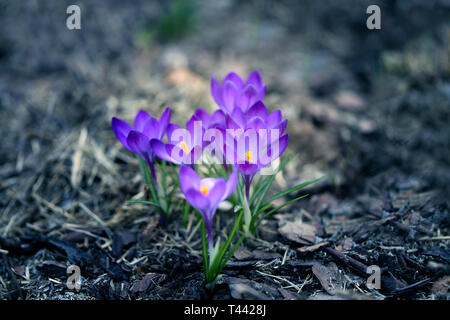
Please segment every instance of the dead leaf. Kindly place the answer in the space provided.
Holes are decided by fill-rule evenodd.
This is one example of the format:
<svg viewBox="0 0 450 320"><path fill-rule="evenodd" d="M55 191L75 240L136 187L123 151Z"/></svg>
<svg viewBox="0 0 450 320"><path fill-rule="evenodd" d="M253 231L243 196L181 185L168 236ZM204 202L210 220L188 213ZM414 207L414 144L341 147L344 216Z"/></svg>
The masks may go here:
<svg viewBox="0 0 450 320"><path fill-rule="evenodd" d="M20 276L24 276L25 274L25 267L21 266L17 266L13 268L14 273Z"/></svg>
<svg viewBox="0 0 450 320"><path fill-rule="evenodd" d="M238 260L242 261L251 260L273 260L271 259L281 258L281 255L277 253L261 251L262 250L256 250L250 251L248 248L244 247L239 247L234 254L234 257Z"/></svg>
<svg viewBox="0 0 450 320"><path fill-rule="evenodd" d="M430 191L419 193L415 193L408 191L404 191L400 193L396 196L392 202L393 208L396 209L400 209L407 205L414 208L419 207L430 200L431 199L436 196L436 191L432 190Z"/></svg>
<svg viewBox="0 0 450 320"><path fill-rule="evenodd" d="M133 285L132 290L134 293L146 291L152 282L152 281L156 276L158 274L154 273L147 273L144 278L140 280Z"/></svg>
<svg viewBox="0 0 450 320"><path fill-rule="evenodd" d="M331 295L335 295L336 291L343 289L343 278L337 267L335 263L331 262L328 266L321 265L320 263L313 264L312 270L314 274L318 279L325 290Z"/></svg>
<svg viewBox="0 0 450 320"><path fill-rule="evenodd" d="M302 247L297 249L297 251L302 253L309 252L313 252L320 248L321 247L329 244L329 242L322 242L314 245Z"/></svg>
<svg viewBox="0 0 450 320"><path fill-rule="evenodd" d="M444 276L436 281L433 285L431 291L435 294L447 294L450 283L450 276Z"/></svg>
<svg viewBox="0 0 450 320"><path fill-rule="evenodd" d="M252 253L245 247L241 246L235 251L234 256L237 260L251 260L252 258Z"/></svg>
<svg viewBox="0 0 450 320"><path fill-rule="evenodd" d="M251 280L233 277L228 277L224 280L228 283L230 289L231 295L234 299L242 299L249 300L247 299L256 300L267 300L275 298L278 294L278 290L268 285L256 282Z"/></svg>
<svg viewBox="0 0 450 320"><path fill-rule="evenodd" d="M353 246L354 245L353 240L352 238L345 238L336 248L336 250L341 252L350 250Z"/></svg>
<svg viewBox="0 0 450 320"><path fill-rule="evenodd" d="M278 290L282 296L283 296L284 300L297 300L301 299L300 295L296 293L295 293L283 288L278 288Z"/></svg>
<svg viewBox="0 0 450 320"><path fill-rule="evenodd" d="M325 228L326 233L331 235L341 230L344 234L351 234L359 230L361 230L361 227L367 224L367 218L365 217L352 219L342 218L344 217L340 217L333 220L329 221Z"/></svg>
<svg viewBox="0 0 450 320"><path fill-rule="evenodd" d="M284 221L284 223L278 230L282 236L289 240L303 245L307 244L314 243L316 234L316 228L309 224L298 221L294 222Z"/></svg>

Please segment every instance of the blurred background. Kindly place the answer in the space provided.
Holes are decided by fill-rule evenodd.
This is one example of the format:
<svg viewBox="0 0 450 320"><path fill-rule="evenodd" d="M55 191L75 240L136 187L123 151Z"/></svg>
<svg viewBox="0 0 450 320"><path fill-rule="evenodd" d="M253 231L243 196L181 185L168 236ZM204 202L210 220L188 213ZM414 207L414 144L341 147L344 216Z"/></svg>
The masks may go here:
<svg viewBox="0 0 450 320"><path fill-rule="evenodd" d="M347 200L363 195L371 195L376 184L376 194L383 193L391 187L395 190L433 191L448 199L450 173L450 0L371 1L359 0L336 1L254 0L189 1L185 0L159 1L138 0L132 1L0 0L0 236L21 235L27 230L51 232L59 228L93 223L85 209L89 208L109 226L121 228L127 219L146 216L147 211L124 205L125 201L143 190L135 158L120 145L111 129L110 122L113 115L131 122L138 109L144 109L158 118L167 105L173 109L173 121L182 125L199 106L211 112L217 108L210 95L210 81L212 74L220 79L233 70L245 78L254 68L259 70L267 86L266 104L270 110L280 109L289 120L288 131L291 135L289 151L299 156L276 181L281 187L288 186L325 174L329 177L316 189L315 201L345 211ZM66 9L71 3L81 7L81 30L68 30ZM366 8L375 3L381 8L381 30L368 30Z"/></svg>

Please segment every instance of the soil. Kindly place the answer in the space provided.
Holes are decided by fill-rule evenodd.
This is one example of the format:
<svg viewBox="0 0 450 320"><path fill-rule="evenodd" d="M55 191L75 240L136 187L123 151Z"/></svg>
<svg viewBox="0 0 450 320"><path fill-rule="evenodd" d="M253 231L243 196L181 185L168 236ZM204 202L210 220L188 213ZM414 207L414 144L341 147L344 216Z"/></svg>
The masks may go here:
<svg viewBox="0 0 450 320"><path fill-rule="evenodd" d="M82 30L67 30L65 22L70 1L0 1L0 141L0 299L444 299L449 299L450 259L449 240L450 131L450 1L377 1L381 9L381 30L366 29L366 9L373 1L191 1L80 1ZM254 238L248 238L226 266L213 294L204 290L200 238L196 217L192 214L185 225L175 212L164 229L151 207L126 201L143 198L147 191L139 173L137 160L116 139L110 127L113 115L130 121L141 107L158 117L167 105L173 109L173 121L182 125L196 108L216 109L208 88L212 74L222 79L230 70L245 75L258 68L268 88L265 103L271 110L280 109L289 120L288 131L291 135L288 151L299 155L276 180L274 191L323 175L327 178L300 193L310 195L265 220ZM222 238L233 223L233 213L217 212L214 234ZM79 265L82 279L80 290L67 288L67 266ZM382 281L379 288L367 288L368 266L378 266Z"/></svg>

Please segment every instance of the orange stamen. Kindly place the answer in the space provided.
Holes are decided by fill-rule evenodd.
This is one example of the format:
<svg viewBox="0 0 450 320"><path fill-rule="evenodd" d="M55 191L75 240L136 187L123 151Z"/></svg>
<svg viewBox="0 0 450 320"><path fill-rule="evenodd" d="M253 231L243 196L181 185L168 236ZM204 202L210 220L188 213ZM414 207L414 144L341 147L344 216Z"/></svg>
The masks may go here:
<svg viewBox="0 0 450 320"><path fill-rule="evenodd" d="M207 187L206 186L202 186L200 189L200 191L204 196L208 195L209 191Z"/></svg>
<svg viewBox="0 0 450 320"><path fill-rule="evenodd" d="M180 145L183 151L186 155L190 153L190 151L186 143L187 142L182 141L181 140Z"/></svg>
<svg viewBox="0 0 450 320"><path fill-rule="evenodd" d="M245 153L245 160L248 162L252 162L252 153L253 152L249 151Z"/></svg>

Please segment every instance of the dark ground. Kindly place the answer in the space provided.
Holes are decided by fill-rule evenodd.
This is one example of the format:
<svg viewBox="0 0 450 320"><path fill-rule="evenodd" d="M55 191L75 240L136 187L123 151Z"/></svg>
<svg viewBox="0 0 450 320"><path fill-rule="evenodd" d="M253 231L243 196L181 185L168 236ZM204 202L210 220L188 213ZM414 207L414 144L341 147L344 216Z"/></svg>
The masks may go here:
<svg viewBox="0 0 450 320"><path fill-rule="evenodd" d="M326 174L327 179L307 191L311 196L268 219L255 239L248 239L226 267L213 298L260 299L448 299L450 251L449 245L450 117L450 1L431 1L242 1L180 2L172 7L165 1L77 1L82 10L82 31L70 31L65 28L66 8L73 1L0 1L0 137L0 299L204 299L200 241L197 223L192 215L185 228L175 216L166 231L158 225L156 214L143 205L126 203L127 199L144 197L145 191L135 158L121 146L112 133L110 122L112 115L131 120L141 107L159 116L164 107L171 105L175 122L182 124L196 107L215 109L209 94L209 80L213 74L221 78L232 70L246 76L252 69L259 69L269 89L265 100L270 109L280 108L289 120L290 151L300 155L276 181L280 188ZM72 264L80 265L83 282L80 293L66 289L66 267ZM370 31L365 27L367 5L379 3L382 14L382 30ZM378 265L382 271L380 290L366 288L366 266ZM233 222L230 213L220 212L216 220L216 236Z"/></svg>

